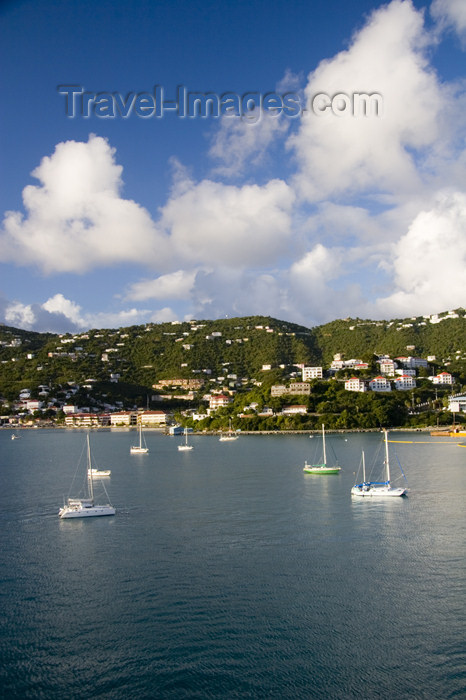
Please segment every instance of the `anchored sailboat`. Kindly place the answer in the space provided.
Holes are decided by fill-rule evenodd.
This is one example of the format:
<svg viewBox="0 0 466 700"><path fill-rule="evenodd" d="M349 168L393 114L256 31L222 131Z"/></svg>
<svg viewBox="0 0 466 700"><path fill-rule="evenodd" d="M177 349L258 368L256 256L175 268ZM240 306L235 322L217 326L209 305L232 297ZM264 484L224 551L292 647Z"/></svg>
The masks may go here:
<svg viewBox="0 0 466 700"><path fill-rule="evenodd" d="M304 473L325 475L330 474L337 474L341 471L341 467L336 464L332 466L327 465L326 445L325 440L325 427L322 423L322 431L323 453L323 459L321 463L314 464L310 464L306 461L303 469Z"/></svg>
<svg viewBox="0 0 466 700"><path fill-rule="evenodd" d="M139 423L139 445L131 446L130 450L130 454L145 454L149 452L143 435L142 428L142 423ZM144 447L143 445L144 442Z"/></svg>
<svg viewBox="0 0 466 700"><path fill-rule="evenodd" d="M193 449L193 446L188 444L188 431L186 427L185 427L184 431L185 439L185 443L180 445L178 445L178 450L181 451L189 451Z"/></svg>
<svg viewBox="0 0 466 700"><path fill-rule="evenodd" d="M238 434L233 432L232 427L232 422L230 417L229 422L229 428L228 432L221 435L219 439L219 441L230 441L237 440L238 438Z"/></svg>
<svg viewBox="0 0 466 700"><path fill-rule="evenodd" d="M76 518L115 515L115 508L110 504L98 505L94 503L93 476L93 469L92 467L89 434L87 434L87 495L83 498L68 498L67 502L59 511L59 517L63 519L70 518ZM105 488L102 482L102 486L106 494Z"/></svg>
<svg viewBox="0 0 466 700"><path fill-rule="evenodd" d="M351 490L351 495L362 497L374 497L379 498L394 497L398 497L406 495L408 489L401 487L393 487L391 484L389 457L388 442L388 433L384 429L385 455L385 474L386 480L378 482L370 481L366 481L365 468L365 463L363 457L363 481L353 486Z"/></svg>

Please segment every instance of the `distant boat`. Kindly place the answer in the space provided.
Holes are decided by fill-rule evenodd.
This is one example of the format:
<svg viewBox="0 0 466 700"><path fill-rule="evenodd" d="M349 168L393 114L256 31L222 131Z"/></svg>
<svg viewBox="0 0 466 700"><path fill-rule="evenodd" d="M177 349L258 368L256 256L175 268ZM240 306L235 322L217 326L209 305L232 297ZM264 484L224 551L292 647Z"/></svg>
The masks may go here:
<svg viewBox="0 0 466 700"><path fill-rule="evenodd" d="M388 433L384 429L385 457L385 474L386 480L380 482L366 481L364 453L362 458L363 477L363 481L353 486L351 490L351 495L361 497L373 497L377 498L400 497L406 495L408 489L401 487L394 487L391 485L388 442Z"/></svg>
<svg viewBox="0 0 466 700"><path fill-rule="evenodd" d="M18 436L13 433L11 436L11 440L20 439L21 436Z"/></svg>
<svg viewBox="0 0 466 700"><path fill-rule="evenodd" d="M139 425L139 446L131 446L130 450L130 454L145 454L149 452L143 435L142 428L142 422ZM143 445L144 442L144 447Z"/></svg>
<svg viewBox="0 0 466 700"><path fill-rule="evenodd" d="M189 451L193 449L193 446L188 444L188 431L186 427L184 431L185 438L185 442L184 444L178 445L178 450L181 451Z"/></svg>
<svg viewBox="0 0 466 700"><path fill-rule="evenodd" d="M219 439L219 441L233 441L238 439L238 434L233 432L232 427L232 422L230 417L229 424L229 428L228 432L221 435Z"/></svg>
<svg viewBox="0 0 466 700"><path fill-rule="evenodd" d="M96 505L94 502L93 477L93 469L92 467L89 434L87 434L87 493L85 498L68 498L67 503L59 511L59 517L63 519L88 517L105 516L115 515L115 508L109 503L102 505ZM105 487L101 484L106 494Z"/></svg>
<svg viewBox="0 0 466 700"><path fill-rule="evenodd" d="M323 453L322 462L315 464L309 464L306 460L303 470L306 473L311 474L324 475L333 474L337 474L341 471L341 467L336 464L333 466L329 466L327 463L326 449L325 436L325 427L322 423L322 437Z"/></svg>

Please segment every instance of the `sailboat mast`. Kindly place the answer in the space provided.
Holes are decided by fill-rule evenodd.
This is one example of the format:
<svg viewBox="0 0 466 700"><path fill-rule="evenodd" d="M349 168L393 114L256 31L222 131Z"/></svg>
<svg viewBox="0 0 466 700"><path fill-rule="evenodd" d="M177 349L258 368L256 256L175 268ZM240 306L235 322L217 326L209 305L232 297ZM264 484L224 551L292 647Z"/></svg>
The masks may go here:
<svg viewBox="0 0 466 700"><path fill-rule="evenodd" d="M90 447L89 434L87 434L87 466L88 480L89 496L92 501L93 499L93 484L92 469L91 458Z"/></svg>
<svg viewBox="0 0 466 700"><path fill-rule="evenodd" d="M326 454L325 435L325 427L323 423L322 425L323 444L323 462L325 465L327 461L326 458Z"/></svg>
<svg viewBox="0 0 466 700"><path fill-rule="evenodd" d="M388 440L388 434L386 430L384 431L385 435L385 457L386 465L387 483L390 483L390 474L389 461Z"/></svg>
<svg viewBox="0 0 466 700"><path fill-rule="evenodd" d="M363 483L367 482L366 481L365 468L365 455L363 450L362 453L362 457L363 475Z"/></svg>

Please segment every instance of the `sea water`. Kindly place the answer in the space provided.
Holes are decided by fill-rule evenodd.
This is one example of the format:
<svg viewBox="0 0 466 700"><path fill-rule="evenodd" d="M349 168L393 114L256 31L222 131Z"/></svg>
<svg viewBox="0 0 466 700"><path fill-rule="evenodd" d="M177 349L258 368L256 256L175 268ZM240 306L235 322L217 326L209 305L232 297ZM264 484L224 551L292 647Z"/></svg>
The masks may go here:
<svg viewBox="0 0 466 700"><path fill-rule="evenodd" d="M7 698L200 698L444 699L466 697L465 607L465 538L466 448L453 439L432 438L422 433L391 433L389 438L411 442L393 443L392 474L399 476L398 458L409 483L408 497L376 501L350 497L363 449L368 466L383 437L379 433L327 435L327 454L338 457L342 473L324 476L303 474L304 459L311 461L320 439L302 435L241 435L237 441L220 443L217 436L192 436L190 453L176 450L183 439L147 431L148 455L129 455L136 435L125 431L92 431L91 446L97 469L112 469L105 483L117 516L60 521L57 511L70 492L86 433L69 430L23 430L16 441L7 430L0 431L0 484L1 561L0 696ZM108 502L100 494L96 483L96 502Z"/></svg>

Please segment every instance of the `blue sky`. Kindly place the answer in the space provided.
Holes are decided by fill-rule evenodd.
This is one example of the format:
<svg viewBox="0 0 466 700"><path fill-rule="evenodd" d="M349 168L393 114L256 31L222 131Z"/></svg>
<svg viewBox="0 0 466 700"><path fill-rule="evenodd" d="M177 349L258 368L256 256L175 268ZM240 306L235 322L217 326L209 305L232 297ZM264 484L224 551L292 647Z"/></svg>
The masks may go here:
<svg viewBox="0 0 466 700"><path fill-rule="evenodd" d="M176 2L171 1L38 2L9 0L0 9L1 88L0 151L0 322L28 329L62 331L160 321L265 314L311 326L341 317L392 318L433 313L466 305L466 204L465 95L466 3L462 0L359 2ZM220 106L227 92L241 108L246 92L259 105L254 112L185 117L167 109L160 118L149 110L155 85L163 87L166 100L174 100L179 85L188 93L210 93ZM91 94L89 117L67 109L63 86ZM146 112L134 106L124 119L111 96L120 104L146 96ZM353 100L361 95L373 95L364 115ZM285 94L307 112L293 115L285 106ZM272 112L267 105L283 107Z"/></svg>

